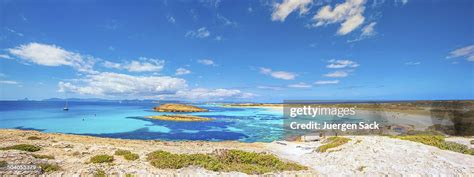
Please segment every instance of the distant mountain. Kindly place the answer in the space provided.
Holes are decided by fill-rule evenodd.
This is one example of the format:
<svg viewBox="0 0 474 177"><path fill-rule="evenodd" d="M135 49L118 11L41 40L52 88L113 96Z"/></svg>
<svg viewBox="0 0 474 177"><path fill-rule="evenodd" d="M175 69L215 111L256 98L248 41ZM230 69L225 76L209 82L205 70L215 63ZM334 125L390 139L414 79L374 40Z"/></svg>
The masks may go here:
<svg viewBox="0 0 474 177"><path fill-rule="evenodd" d="M132 103L179 103L182 101L172 100L158 100L146 99L142 100L138 99L130 99L118 100L114 100L98 98L69 98L65 99L61 98L51 98L47 99L40 100L42 101L67 101L65 100L72 102L113 102Z"/></svg>

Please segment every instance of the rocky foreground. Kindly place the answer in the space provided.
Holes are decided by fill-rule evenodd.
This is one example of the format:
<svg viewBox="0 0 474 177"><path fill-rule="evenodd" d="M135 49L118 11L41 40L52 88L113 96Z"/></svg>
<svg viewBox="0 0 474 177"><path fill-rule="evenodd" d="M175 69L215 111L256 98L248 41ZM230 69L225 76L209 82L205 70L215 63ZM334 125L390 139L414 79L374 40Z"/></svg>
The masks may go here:
<svg viewBox="0 0 474 177"><path fill-rule="evenodd" d="M425 176L469 176L474 174L474 156L440 149L419 143L381 136L365 136L347 137L351 139L348 143L321 153L317 150L323 142L290 142L284 141L269 143L213 142L196 141L184 142L149 141L139 140L126 140L73 135L44 133L31 131L0 129L0 148L18 144L29 144L41 147L41 151L33 152L27 152L15 150L0 150L0 161L5 161L11 164L36 164L40 163L57 164L61 170L44 173L48 176L90 176L100 174L111 176L124 176L128 175L139 176L245 176L248 174L237 172L216 172L197 167L188 167L176 170L170 169L158 169L148 163L145 155L155 150L161 150L179 154L210 153L220 149L235 149L256 152L267 152L275 155L284 161L293 162L306 166L310 170L271 173L271 175L282 176L325 176L344 175L357 176L361 175L380 176L418 175ZM114 155L115 150L130 150L139 156L138 160L130 161L121 156L114 156L113 163L90 163L91 157L101 154ZM456 137L446 140L468 145L473 148L470 142L473 138ZM54 156L54 159L40 158L42 156Z"/></svg>

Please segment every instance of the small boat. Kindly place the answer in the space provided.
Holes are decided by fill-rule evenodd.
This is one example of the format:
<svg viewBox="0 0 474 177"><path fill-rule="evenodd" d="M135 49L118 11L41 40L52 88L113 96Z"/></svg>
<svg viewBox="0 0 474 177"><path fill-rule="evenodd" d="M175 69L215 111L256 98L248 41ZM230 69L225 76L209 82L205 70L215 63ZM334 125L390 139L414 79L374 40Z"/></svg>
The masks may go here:
<svg viewBox="0 0 474 177"><path fill-rule="evenodd" d="M69 110L68 105L67 99L66 102L64 109L63 107L63 111L68 111Z"/></svg>

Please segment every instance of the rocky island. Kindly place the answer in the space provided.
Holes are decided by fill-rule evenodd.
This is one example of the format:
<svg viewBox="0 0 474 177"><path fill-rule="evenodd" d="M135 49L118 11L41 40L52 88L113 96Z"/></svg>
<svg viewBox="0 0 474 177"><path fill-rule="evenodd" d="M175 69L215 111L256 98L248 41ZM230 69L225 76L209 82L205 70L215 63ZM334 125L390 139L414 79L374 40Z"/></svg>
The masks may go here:
<svg viewBox="0 0 474 177"><path fill-rule="evenodd" d="M155 111L160 112L207 112L208 110L194 106L183 104L172 104L168 103L170 104L163 104L154 108Z"/></svg>
<svg viewBox="0 0 474 177"><path fill-rule="evenodd" d="M156 119L160 120L171 121L176 121L189 122L193 122L210 121L214 119L210 118L196 116L188 115L182 115L176 114L178 115L168 115L150 116L146 116L146 118Z"/></svg>

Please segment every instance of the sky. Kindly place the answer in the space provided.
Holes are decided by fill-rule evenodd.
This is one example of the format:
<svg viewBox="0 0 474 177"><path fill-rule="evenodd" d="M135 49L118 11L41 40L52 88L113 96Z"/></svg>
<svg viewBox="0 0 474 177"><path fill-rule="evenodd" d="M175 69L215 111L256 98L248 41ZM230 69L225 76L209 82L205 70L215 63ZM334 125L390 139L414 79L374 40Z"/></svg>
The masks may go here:
<svg viewBox="0 0 474 177"><path fill-rule="evenodd" d="M215 0L91 1L68 1L0 0L0 100L62 98L147 99L167 100L281 102L285 100L409 100L474 99L474 1L468 0L250 0Z"/></svg>

